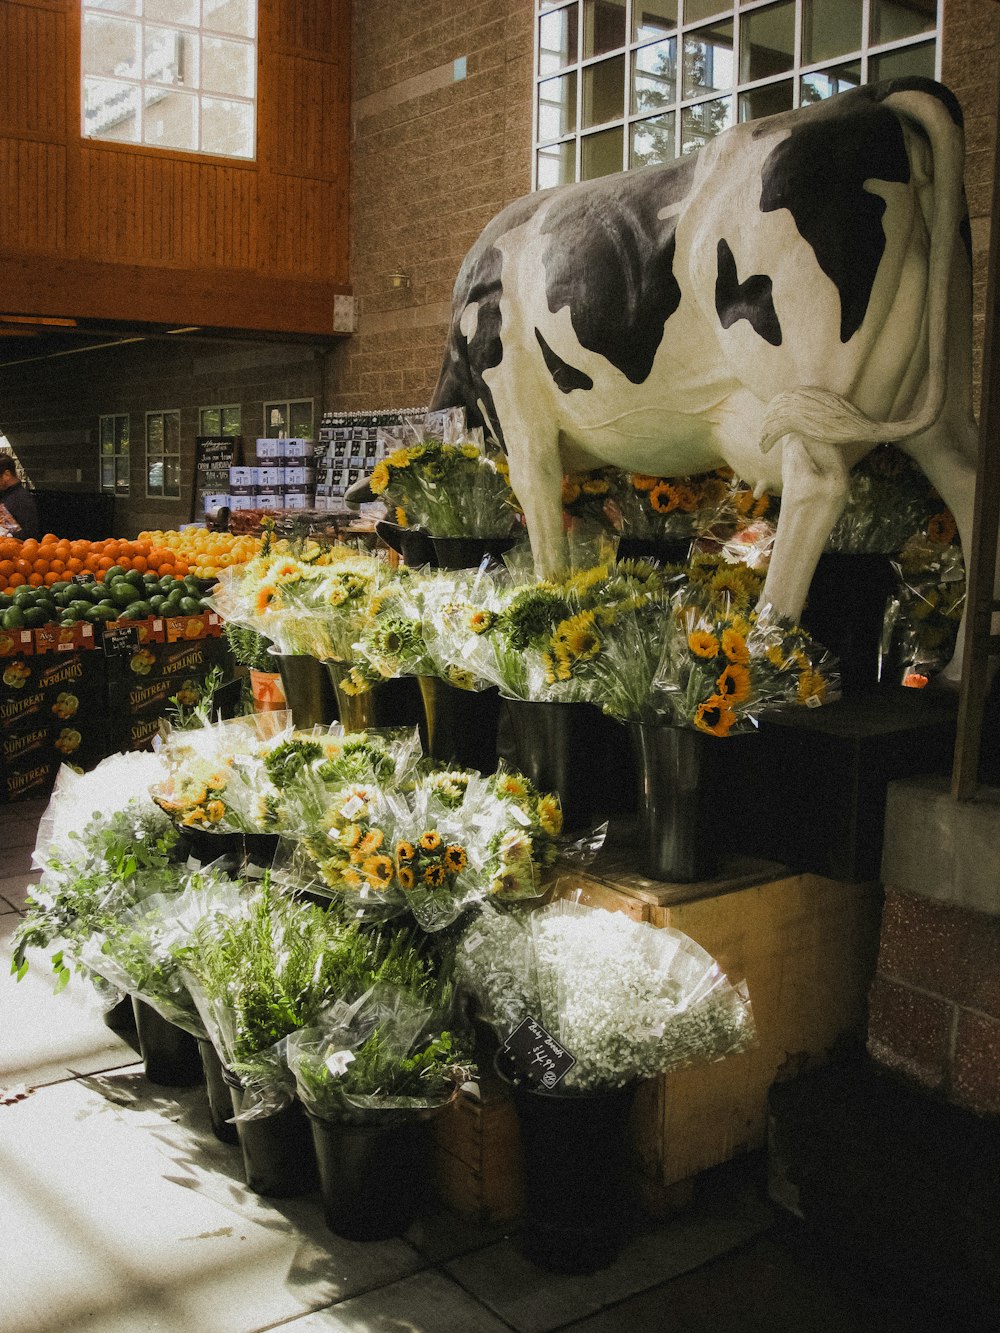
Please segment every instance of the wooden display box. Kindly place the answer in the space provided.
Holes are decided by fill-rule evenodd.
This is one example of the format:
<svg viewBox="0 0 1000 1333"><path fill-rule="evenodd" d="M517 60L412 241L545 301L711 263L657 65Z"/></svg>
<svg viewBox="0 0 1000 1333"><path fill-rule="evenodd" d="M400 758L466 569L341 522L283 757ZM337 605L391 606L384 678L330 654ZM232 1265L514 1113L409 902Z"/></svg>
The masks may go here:
<svg viewBox="0 0 1000 1333"><path fill-rule="evenodd" d="M844 1039L864 1031L867 995L877 957L881 894L877 884L842 882L749 858L732 858L716 879L682 886L649 881L631 867L627 836L607 847L586 871L560 864L551 893L659 926L680 929L715 956L732 979L747 981L757 1028L757 1045L746 1053L663 1076L644 1085L637 1099L633 1124L641 1200L648 1211L663 1215L684 1204L696 1175L765 1143L768 1091L774 1081L808 1062L820 1062ZM439 1185L445 1202L463 1214L483 1220L501 1220L515 1215L520 1201L519 1141L513 1108L501 1089L486 1081L481 1106L461 1098L437 1123Z"/></svg>

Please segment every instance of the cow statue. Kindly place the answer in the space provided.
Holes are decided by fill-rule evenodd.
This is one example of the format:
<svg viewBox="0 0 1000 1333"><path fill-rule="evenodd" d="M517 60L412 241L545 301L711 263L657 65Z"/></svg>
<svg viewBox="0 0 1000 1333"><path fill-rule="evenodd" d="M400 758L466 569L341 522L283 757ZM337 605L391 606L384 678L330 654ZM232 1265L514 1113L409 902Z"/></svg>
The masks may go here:
<svg viewBox="0 0 1000 1333"><path fill-rule="evenodd" d="M807 107L733 127L674 163L538 192L511 204L490 222L460 266L445 357L432 407L461 406L504 446L513 487L524 509L537 574L554 575L566 560L560 486L563 472L606 466L660 476L694 475L727 464L751 487L783 496L762 602L798 619L821 551L846 502L850 469L877 444L892 441L916 461L956 517L963 549L970 550L977 441L971 394L971 243L963 189L964 145L960 107L948 89L928 79L910 78L865 86ZM960 675L957 659L944 674Z"/></svg>

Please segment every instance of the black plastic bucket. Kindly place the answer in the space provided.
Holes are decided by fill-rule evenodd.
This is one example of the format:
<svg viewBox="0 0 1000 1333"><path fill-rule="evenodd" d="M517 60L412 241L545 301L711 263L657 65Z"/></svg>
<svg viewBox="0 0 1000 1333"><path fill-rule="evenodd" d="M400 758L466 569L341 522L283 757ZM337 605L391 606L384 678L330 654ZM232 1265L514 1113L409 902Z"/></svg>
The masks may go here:
<svg viewBox="0 0 1000 1333"><path fill-rule="evenodd" d="M317 1183L316 1159L308 1124L300 1103L294 1101L277 1113L257 1119L236 1121L236 1128L243 1157L248 1187L256 1193L269 1197L295 1197L314 1191ZM223 1078L228 1087L234 1115L239 1115L243 1109L244 1093L240 1079L230 1070L223 1066Z"/></svg>
<svg viewBox="0 0 1000 1333"><path fill-rule="evenodd" d="M229 1089L224 1079L221 1061L211 1041L204 1039L197 1041L203 1069L212 1130L216 1138L225 1143L236 1144L239 1140L236 1126L231 1122L232 1104Z"/></svg>
<svg viewBox="0 0 1000 1333"><path fill-rule="evenodd" d="M160 1086L194 1086L202 1082L204 1076L196 1038L167 1020L149 1004L134 996L132 1001L138 1039L146 1076L149 1081Z"/></svg>

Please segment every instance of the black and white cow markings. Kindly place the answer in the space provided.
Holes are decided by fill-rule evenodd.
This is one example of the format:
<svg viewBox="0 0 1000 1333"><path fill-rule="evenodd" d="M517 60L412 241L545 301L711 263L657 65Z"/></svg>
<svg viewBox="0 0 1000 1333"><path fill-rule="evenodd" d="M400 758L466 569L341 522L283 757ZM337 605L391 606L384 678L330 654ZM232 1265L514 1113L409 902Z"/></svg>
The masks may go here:
<svg viewBox="0 0 1000 1333"><path fill-rule="evenodd" d="M567 394L575 390L589 390L593 388L593 379L569 364L561 358L551 349L536 326L534 333L542 352L545 364L556 386L562 393Z"/></svg>
<svg viewBox="0 0 1000 1333"><path fill-rule="evenodd" d="M766 275L752 275L741 283L738 279L736 260L726 240L722 238L718 243L718 269L715 291L715 305L722 327L728 329L739 320L746 319L761 338L774 346L780 346L782 341L781 327L774 307L771 278Z"/></svg>

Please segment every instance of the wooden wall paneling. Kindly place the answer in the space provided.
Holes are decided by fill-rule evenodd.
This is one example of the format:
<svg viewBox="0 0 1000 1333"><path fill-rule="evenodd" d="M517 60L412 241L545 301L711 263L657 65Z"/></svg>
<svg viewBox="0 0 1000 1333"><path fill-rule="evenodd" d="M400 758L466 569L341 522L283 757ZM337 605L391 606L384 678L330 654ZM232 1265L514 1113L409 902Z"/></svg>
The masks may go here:
<svg viewBox="0 0 1000 1333"><path fill-rule="evenodd" d="M66 248L65 178L65 153L62 146L28 139L0 139L0 245L29 253L64 253Z"/></svg>
<svg viewBox="0 0 1000 1333"><path fill-rule="evenodd" d="M35 134L53 141L64 140L67 129L68 88L62 76L66 61L67 24L61 1L56 5L25 2L21 0L5 0L0 6L0 133Z"/></svg>
<svg viewBox="0 0 1000 1333"><path fill-rule="evenodd" d="M336 56L339 50L348 48L350 40L350 0L330 0L329 4L317 0L283 0L278 9L277 41L283 47L320 55Z"/></svg>

